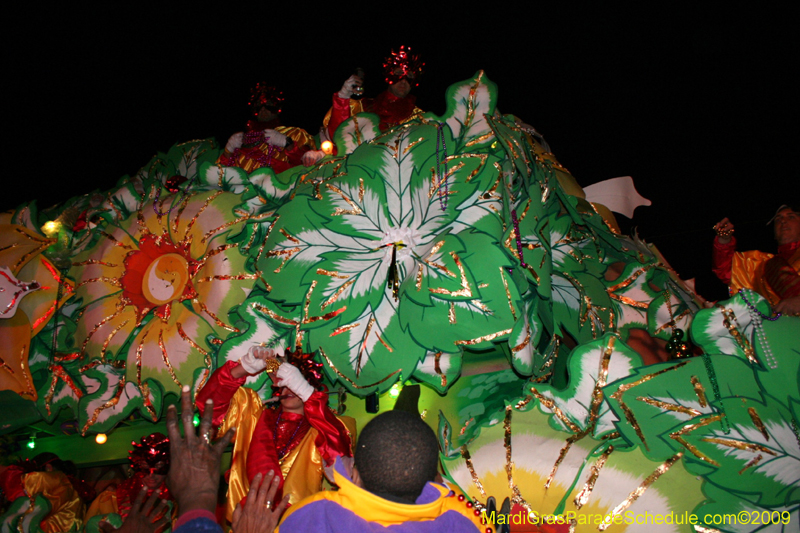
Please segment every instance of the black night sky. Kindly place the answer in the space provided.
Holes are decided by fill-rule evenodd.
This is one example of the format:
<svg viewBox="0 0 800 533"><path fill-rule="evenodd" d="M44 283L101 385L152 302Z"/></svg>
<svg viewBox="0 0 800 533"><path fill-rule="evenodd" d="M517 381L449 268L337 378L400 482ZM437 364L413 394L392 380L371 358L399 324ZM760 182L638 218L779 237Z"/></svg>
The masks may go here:
<svg viewBox="0 0 800 533"><path fill-rule="evenodd" d="M640 193L654 203L637 209L633 222L619 215L623 227L656 244L683 278L698 278L698 292L711 299L725 297L724 286L709 275L711 226L725 215L735 221L741 248L775 249L770 230L765 224L779 204L797 199L797 100L798 14L796 8L767 8L765 3L749 4L749 11L725 7L680 7L678 3L594 4L549 5L530 2L496 11L459 5L433 10L387 8L389 4L331 4L329 9L287 7L201 8L199 3L148 10L138 5L107 3L91 10L70 4L47 10L38 4L6 9L3 89L4 144L7 150L1 211L35 198L42 208L94 190L105 190L177 142L214 136L223 144L229 135L244 128L249 88L262 79L281 86L286 97L282 121L315 133L334 93L357 66L365 68L367 96L383 91L381 59L403 43L422 55L427 65L416 103L427 112L444 113L444 89L482 69L499 87L499 110L517 115L543 134L558 158L584 186L613 177L632 175Z"/></svg>

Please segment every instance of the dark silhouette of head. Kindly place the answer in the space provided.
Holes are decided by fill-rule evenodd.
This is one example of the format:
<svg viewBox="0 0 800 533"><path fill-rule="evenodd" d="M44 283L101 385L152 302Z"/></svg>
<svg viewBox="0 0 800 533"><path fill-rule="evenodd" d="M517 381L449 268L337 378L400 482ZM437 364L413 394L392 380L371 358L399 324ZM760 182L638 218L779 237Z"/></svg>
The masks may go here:
<svg viewBox="0 0 800 533"><path fill-rule="evenodd" d="M415 502L427 482L432 481L437 474L438 456L438 441L433 431L416 415L401 411L388 411L377 416L366 425L360 434L354 457L356 469L364 489L377 495L390 499L398 499L411 503Z"/></svg>

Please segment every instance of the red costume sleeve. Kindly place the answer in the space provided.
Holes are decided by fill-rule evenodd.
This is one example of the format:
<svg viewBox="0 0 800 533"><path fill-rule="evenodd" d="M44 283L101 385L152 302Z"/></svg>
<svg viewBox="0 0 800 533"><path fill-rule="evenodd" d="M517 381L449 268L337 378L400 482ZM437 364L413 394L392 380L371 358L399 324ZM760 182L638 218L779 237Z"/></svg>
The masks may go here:
<svg viewBox="0 0 800 533"><path fill-rule="evenodd" d="M335 132L339 125L351 116L350 101L349 99L342 98L338 96L338 93L333 93L333 102L330 120L328 126L328 134L330 139L332 140Z"/></svg>
<svg viewBox="0 0 800 533"><path fill-rule="evenodd" d="M311 426L318 430L318 434L314 443L326 464L331 466L337 456L352 456L350 436L345 426L327 406L328 398L327 394L317 391L304 403L304 413Z"/></svg>
<svg viewBox="0 0 800 533"><path fill-rule="evenodd" d="M200 392L196 395L196 406L203 414L206 402L209 398L213 400L213 424L216 426L220 424L227 413L230 402L236 390L244 384L246 380L246 376L238 379L234 378L231 374L232 369L239 365L238 361L228 361L214 372L209 380Z"/></svg>
<svg viewBox="0 0 800 533"><path fill-rule="evenodd" d="M734 236L729 243L723 244L719 242L719 237L715 237L713 242L712 255L712 272L726 285L730 284L731 278L732 262L736 247L736 240Z"/></svg>
<svg viewBox="0 0 800 533"><path fill-rule="evenodd" d="M0 487L4 491L6 500L13 503L17 498L26 496L22 477L26 473L20 466L12 465L5 469L0 476Z"/></svg>

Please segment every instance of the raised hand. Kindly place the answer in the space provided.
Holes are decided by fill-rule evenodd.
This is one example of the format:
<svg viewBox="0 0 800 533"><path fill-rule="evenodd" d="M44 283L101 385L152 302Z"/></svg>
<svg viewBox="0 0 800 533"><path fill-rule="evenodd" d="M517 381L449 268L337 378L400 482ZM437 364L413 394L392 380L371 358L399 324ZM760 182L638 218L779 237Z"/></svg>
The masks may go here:
<svg viewBox="0 0 800 533"><path fill-rule="evenodd" d="M165 530L169 524L169 517L166 512L168 507L166 501L159 498L159 491L155 489L145 503L147 490L144 486L135 499L128 515L120 528L115 528L108 521L101 521L98 525L101 533L154 533Z"/></svg>
<svg viewBox="0 0 800 533"><path fill-rule="evenodd" d="M181 437L178 427L176 407L171 404L167 412L167 427L170 444L170 467L167 479L168 487L177 501L179 512L183 513L196 509L204 509L213 513L216 506L221 456L233 437L233 429L229 430L222 438L212 444L209 437L212 424L213 402L210 398L206 403L199 430L200 436L196 435L193 423L193 407L188 386L184 386L181 395L181 416L185 437Z"/></svg>
<svg viewBox="0 0 800 533"><path fill-rule="evenodd" d="M239 504L233 514L233 530L237 533L272 533L289 501L289 494L285 495L281 501L273 508L274 500L281 479L270 470L263 479L260 473L254 477L249 490L245 505Z"/></svg>

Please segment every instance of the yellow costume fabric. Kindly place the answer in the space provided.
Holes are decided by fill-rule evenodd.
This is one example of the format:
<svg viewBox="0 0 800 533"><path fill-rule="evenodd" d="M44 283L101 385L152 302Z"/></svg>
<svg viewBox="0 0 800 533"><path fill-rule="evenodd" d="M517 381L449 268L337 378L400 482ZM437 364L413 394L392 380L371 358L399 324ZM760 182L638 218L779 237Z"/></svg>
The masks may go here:
<svg viewBox="0 0 800 533"><path fill-rule="evenodd" d="M40 526L45 533L58 533L81 530L83 524L82 519L84 512L84 505L77 492L72 486L65 474L55 471L50 472L31 472L24 477L24 489L27 494L32 497L37 494L41 494L50 502L51 510L47 517L41 521Z"/></svg>
<svg viewBox="0 0 800 533"><path fill-rule="evenodd" d="M776 305L781 299L769 285L765 279L764 270L766 264L774 255L758 251L735 252L732 260L731 279L729 286L732 294L743 288L755 290L769 301L772 306ZM787 262L797 271L800 272L800 250L797 250Z"/></svg>
<svg viewBox="0 0 800 533"><path fill-rule="evenodd" d="M111 489L102 491L90 505L84 517L84 522L88 522L93 517L97 515L104 515L114 513L119 514L119 509L117 501L116 490Z"/></svg>

